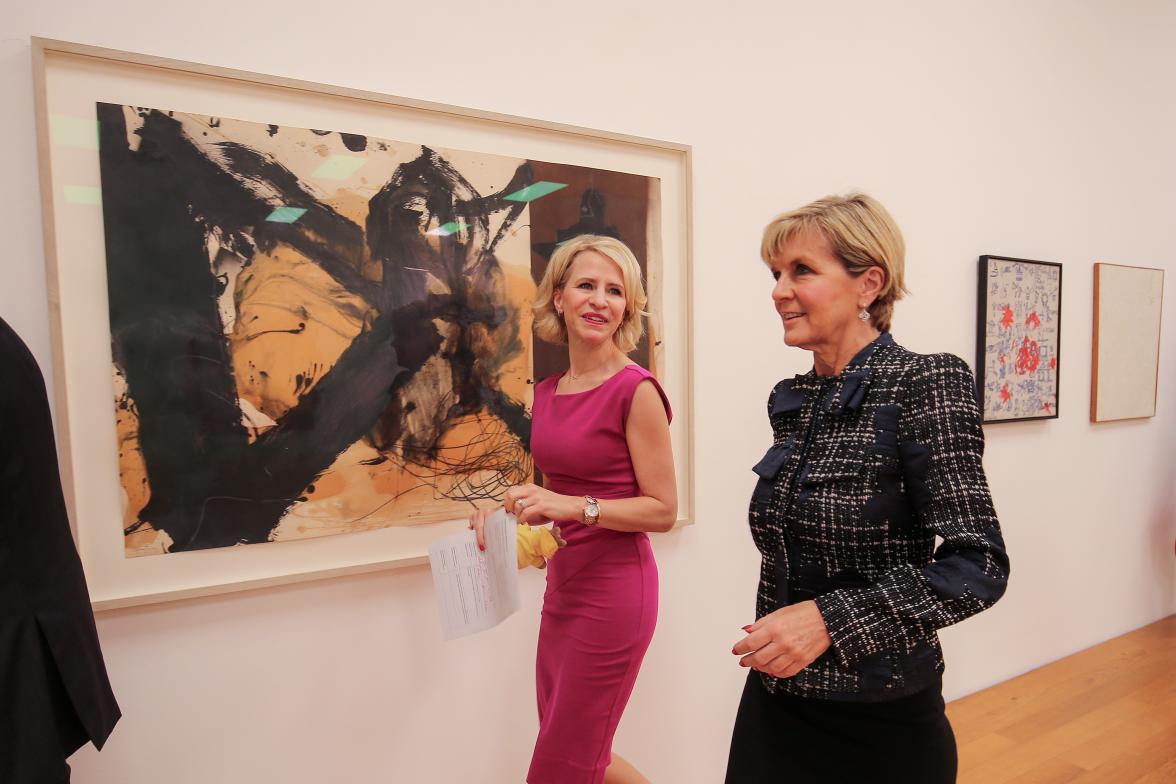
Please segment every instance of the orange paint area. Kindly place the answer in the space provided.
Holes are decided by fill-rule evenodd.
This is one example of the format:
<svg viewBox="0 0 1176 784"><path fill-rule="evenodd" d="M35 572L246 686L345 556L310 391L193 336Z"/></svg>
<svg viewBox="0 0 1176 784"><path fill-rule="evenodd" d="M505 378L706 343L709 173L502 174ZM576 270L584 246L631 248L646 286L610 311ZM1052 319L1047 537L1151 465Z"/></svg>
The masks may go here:
<svg viewBox="0 0 1176 784"><path fill-rule="evenodd" d="M435 442L403 441L378 448L367 437L350 445L291 505L269 539L285 541L382 528L460 519L477 506L496 506L509 486L534 480L531 457L502 420L486 411L447 422L444 400L451 395L452 375L444 356L455 347L460 329L439 319L432 323L445 338L438 355L431 358L402 392L402 406L420 391L422 398L440 397L439 406L420 406L407 416L410 433L436 434ZM251 443L272 427L328 372L374 314L362 299L345 290L319 266L281 243L267 253L258 252L236 277L233 298L235 317L228 337L242 418ZM482 325L467 327L466 339L476 355L498 367L495 386L512 399L531 403L530 301L535 287L526 267L503 265L502 293L512 312L510 323L491 330ZM138 441L138 420L116 370L116 388L123 391L115 406L124 507L124 551L127 558L169 552L170 537L137 518L151 497L149 483ZM363 208L364 201L342 194L336 210ZM381 267L364 258L361 272L370 279L380 277ZM432 291L444 290L437 281L430 282Z"/></svg>
<svg viewBox="0 0 1176 784"><path fill-rule="evenodd" d="M1025 337L1018 351L1015 366L1016 372L1020 374L1025 374L1035 372L1040 364L1040 351L1037 342Z"/></svg>
<svg viewBox="0 0 1176 784"><path fill-rule="evenodd" d="M1001 327L1008 328L1012 326L1015 320L1013 312L1010 306L1006 304L1003 308L1001 323Z"/></svg>

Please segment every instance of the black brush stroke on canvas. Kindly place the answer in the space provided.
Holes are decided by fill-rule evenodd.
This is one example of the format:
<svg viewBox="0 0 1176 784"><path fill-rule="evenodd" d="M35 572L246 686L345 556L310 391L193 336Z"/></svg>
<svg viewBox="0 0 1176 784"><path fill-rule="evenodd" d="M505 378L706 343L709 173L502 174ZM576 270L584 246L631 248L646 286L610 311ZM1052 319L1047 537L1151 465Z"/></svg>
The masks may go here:
<svg viewBox="0 0 1176 784"><path fill-rule="evenodd" d="M531 183L530 168L523 164L503 191L483 197L433 150L402 166L371 201L368 223L363 228L316 199L294 174L269 155L232 141L219 143L214 161L186 136L179 121L166 112L141 108L137 150L131 148L123 106L99 103L100 156L113 355L138 416L138 436L150 486L150 499L128 532L146 523L169 534L174 552L266 541L292 503L350 444L365 438L387 456L394 448L399 460L434 460L447 422L486 409L499 417L522 449L497 457L501 461L528 459L529 423L523 403L509 398L495 384L495 373L522 345L502 292L502 272L493 250L524 209L502 197ZM238 403L231 356L216 299L226 284L211 271L207 247L210 234L248 262L254 252L285 244L299 251L370 308L362 332L275 426L250 443ZM453 376L453 395L444 401L405 398L415 375L443 346L434 318L459 326L457 348L446 359ZM503 330L496 356L476 356L469 337L475 329ZM431 246L420 228L459 219L470 227ZM307 210L294 224L265 220L277 205ZM408 414L418 406L440 406L427 427L409 425ZM426 291L423 276L405 267L427 270L449 287L444 295ZM369 260L377 260L384 274L376 281L360 273ZM365 137L342 135L348 150L367 148ZM491 235L491 216L503 212L499 230ZM475 489L464 500L477 500L493 490ZM516 475L530 465L503 465Z"/></svg>

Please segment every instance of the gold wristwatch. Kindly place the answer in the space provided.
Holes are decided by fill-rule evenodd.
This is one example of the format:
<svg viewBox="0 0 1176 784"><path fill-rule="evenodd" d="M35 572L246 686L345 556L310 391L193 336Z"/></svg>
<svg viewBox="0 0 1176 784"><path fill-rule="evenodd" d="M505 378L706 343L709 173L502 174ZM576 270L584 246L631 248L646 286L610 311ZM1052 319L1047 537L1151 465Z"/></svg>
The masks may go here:
<svg viewBox="0 0 1176 784"><path fill-rule="evenodd" d="M597 499L591 496L584 496L585 504L582 515L582 521L584 525L591 526L598 525L600 513L599 503Z"/></svg>

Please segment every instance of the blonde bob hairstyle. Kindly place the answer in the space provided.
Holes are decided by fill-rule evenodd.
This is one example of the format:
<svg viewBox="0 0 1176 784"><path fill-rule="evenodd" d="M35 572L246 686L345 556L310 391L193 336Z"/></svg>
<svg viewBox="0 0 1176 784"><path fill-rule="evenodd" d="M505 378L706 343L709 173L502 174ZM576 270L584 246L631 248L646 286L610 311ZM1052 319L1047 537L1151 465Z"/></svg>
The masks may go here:
<svg viewBox="0 0 1176 784"><path fill-rule="evenodd" d="M905 245L901 232L889 213L878 201L863 193L853 192L843 196L831 195L776 217L765 227L761 247L761 256L767 264L781 252L785 244L802 231L817 231L827 239L834 254L851 276L859 276L871 267L880 267L886 279L876 299L868 305L872 325L882 331L889 331L895 302L907 292L904 282Z"/></svg>
<svg viewBox="0 0 1176 784"><path fill-rule="evenodd" d="M637 259L631 250L620 240L606 236L585 234L573 238L558 246L549 263L539 284L532 307L536 335L547 342L566 344L568 339L567 326L562 316L554 309L554 292L565 287L575 256L591 249L615 262L621 271L626 303L623 320L613 335L613 342L626 355L634 350L643 333L642 317L650 315L644 311L647 300Z"/></svg>

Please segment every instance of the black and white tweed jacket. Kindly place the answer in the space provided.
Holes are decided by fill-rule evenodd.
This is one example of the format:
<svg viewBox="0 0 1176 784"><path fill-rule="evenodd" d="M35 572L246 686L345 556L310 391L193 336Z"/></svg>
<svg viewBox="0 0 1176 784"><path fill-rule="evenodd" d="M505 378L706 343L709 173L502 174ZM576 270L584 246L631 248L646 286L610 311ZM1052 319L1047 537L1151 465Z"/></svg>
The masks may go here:
<svg viewBox="0 0 1176 784"><path fill-rule="evenodd" d="M944 669L937 630L981 611L997 601L1005 590L1010 567L982 467L983 437L971 370L960 358L947 354L921 355L905 350L884 332L852 359L841 374L825 378L812 372L776 384L767 404L775 442L754 469L759 478L750 507L750 527L762 559L757 618L786 605L814 598L833 641L832 647L800 673L786 680L762 675L768 691L847 701L881 701L915 693L933 684Z"/></svg>

